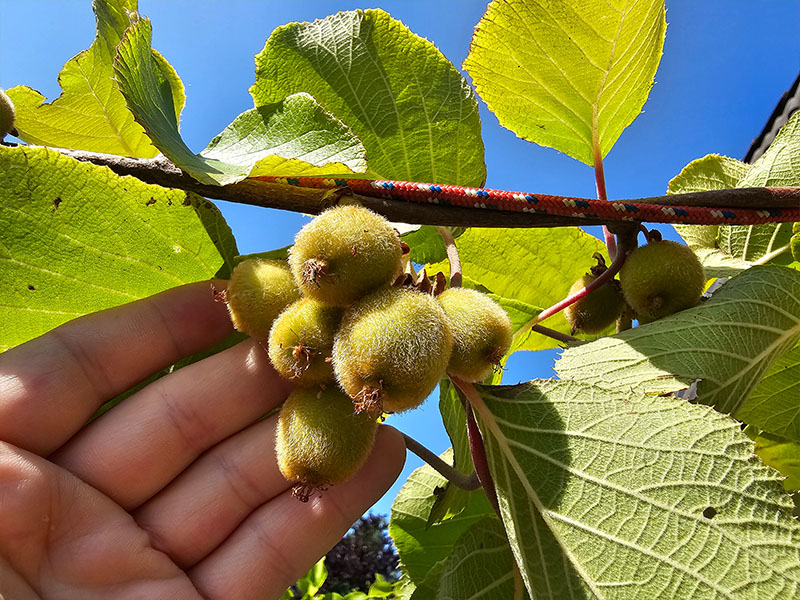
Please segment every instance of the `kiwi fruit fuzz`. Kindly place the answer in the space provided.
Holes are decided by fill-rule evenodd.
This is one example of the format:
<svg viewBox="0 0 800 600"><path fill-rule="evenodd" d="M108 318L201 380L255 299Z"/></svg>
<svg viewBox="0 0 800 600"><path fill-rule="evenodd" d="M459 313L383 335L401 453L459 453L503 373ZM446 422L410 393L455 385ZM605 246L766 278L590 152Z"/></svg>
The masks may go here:
<svg viewBox="0 0 800 600"><path fill-rule="evenodd" d="M612 279L579 300L568 306L564 311L564 315L571 327L572 333L581 332L589 334L600 333L615 322L620 316L625 307L625 303L618 280ZM575 294L587 286L596 279L597 275L588 273L573 284L569 291L569 295Z"/></svg>
<svg viewBox="0 0 800 600"><path fill-rule="evenodd" d="M400 274L402 249L399 236L386 219L368 209L354 205L340 205L324 211L299 231L289 252L289 264L297 285L304 295L331 305L346 306L378 287L392 282Z"/></svg>
<svg viewBox="0 0 800 600"><path fill-rule="evenodd" d="M272 363L278 373L302 386L311 386L334 381L331 355L335 333L341 320L342 311L340 307L325 305L311 298L302 298L287 307L273 323L269 337L268 352Z"/></svg>
<svg viewBox="0 0 800 600"><path fill-rule="evenodd" d="M286 307L300 298L300 294L285 260L253 258L242 261L234 269L224 295L234 327L259 341L266 341L273 322Z"/></svg>
<svg viewBox="0 0 800 600"><path fill-rule="evenodd" d="M648 323L696 305L701 298L706 279L703 267L694 253L688 246L669 240L652 240L647 244L634 250L627 258L619 274L623 295L641 323Z"/></svg>
<svg viewBox="0 0 800 600"><path fill-rule="evenodd" d="M4 90L0 89L0 142L7 134L17 135L14 125L15 119L15 111L13 103Z"/></svg>
<svg viewBox="0 0 800 600"><path fill-rule="evenodd" d="M335 484L343 483L352 477L367 459L373 446L378 425L375 419L366 414L357 414L354 410L352 400L335 386L322 389L317 387L297 388L290 394L280 411L277 428L276 447L279 469L286 479L294 484L293 495L304 502L313 494Z"/></svg>
<svg viewBox="0 0 800 600"><path fill-rule="evenodd" d="M334 373L341 387L354 401L357 410L375 416L385 412L401 412L418 406L433 390L446 371L453 345L453 336L449 320L441 306L432 296L410 288L398 287L384 287L354 304L346 311L334 341L333 354Z"/></svg>
<svg viewBox="0 0 800 600"><path fill-rule="evenodd" d="M485 294L472 289L458 287L446 290L437 298L450 320L454 338L454 345L447 369L447 373L466 381L473 382L483 381L498 364L510 347L512 336L512 324L506 312L493 300Z"/></svg>

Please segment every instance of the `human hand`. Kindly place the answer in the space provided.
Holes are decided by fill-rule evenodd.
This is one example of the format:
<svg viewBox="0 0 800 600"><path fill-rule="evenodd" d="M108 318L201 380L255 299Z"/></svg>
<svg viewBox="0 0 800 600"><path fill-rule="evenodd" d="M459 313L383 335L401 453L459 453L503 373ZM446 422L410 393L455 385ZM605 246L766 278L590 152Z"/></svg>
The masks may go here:
<svg viewBox="0 0 800 600"><path fill-rule="evenodd" d="M74 320L47 334L0 355L0 598L11 600L32 598L275 599L333 546L357 518L387 490L402 469L405 449L399 432L381 425L373 454L355 478L304 504L291 497L290 485L278 471L274 450L275 417L259 419L284 401L291 386L275 374L262 347L249 340L168 375L143 388L91 424L86 422L100 405L159 370L224 339L232 331L225 307L213 301L208 282L183 286L143 300Z"/></svg>

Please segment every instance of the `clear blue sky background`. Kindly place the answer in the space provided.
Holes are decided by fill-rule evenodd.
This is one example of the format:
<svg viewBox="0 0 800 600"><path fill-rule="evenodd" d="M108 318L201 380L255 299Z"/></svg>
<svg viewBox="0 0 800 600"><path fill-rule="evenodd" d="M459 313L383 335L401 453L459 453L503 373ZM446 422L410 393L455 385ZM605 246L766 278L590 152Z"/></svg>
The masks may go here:
<svg viewBox="0 0 800 600"><path fill-rule="evenodd" d="M663 194L668 183L689 161L713 152L741 159L753 138L758 134L783 92L791 85L800 68L800 0L668 0L666 46L654 88L642 114L623 134L604 162L609 198L633 198ZM435 44L459 68L467 54L473 28L485 10L485 0L374 0L365 3L348 0L140 0L140 13L153 19L154 45L175 67L186 87L187 103L182 118L182 133L188 145L197 152L240 113L254 106L247 90L254 81L254 55L261 50L272 29L288 22L321 18L340 10L380 7ZM96 30L89 0L0 0L0 88L28 84L52 100L59 94L56 76L66 60L90 45ZM527 143L499 126L496 118L481 105L489 187L542 193L591 197L595 194L592 169L557 152ZM236 236L242 254L287 246L306 219L298 214L217 202ZM437 453L449 446L433 397L422 409L391 418L390 423L422 441ZM523 353L512 358L504 380L509 383L552 375L553 353ZM376 511L387 515L401 482L421 463L411 454L400 482L375 506Z"/></svg>

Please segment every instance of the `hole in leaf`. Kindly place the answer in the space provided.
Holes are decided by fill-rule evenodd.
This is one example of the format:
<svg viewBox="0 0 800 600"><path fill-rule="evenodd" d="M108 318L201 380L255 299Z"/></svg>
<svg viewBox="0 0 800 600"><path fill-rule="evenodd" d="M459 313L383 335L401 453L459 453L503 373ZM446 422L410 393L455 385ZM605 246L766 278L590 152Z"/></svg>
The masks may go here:
<svg viewBox="0 0 800 600"><path fill-rule="evenodd" d="M718 512L714 507L708 506L710 507L705 508L702 513L705 518L710 519L714 518L718 513Z"/></svg>

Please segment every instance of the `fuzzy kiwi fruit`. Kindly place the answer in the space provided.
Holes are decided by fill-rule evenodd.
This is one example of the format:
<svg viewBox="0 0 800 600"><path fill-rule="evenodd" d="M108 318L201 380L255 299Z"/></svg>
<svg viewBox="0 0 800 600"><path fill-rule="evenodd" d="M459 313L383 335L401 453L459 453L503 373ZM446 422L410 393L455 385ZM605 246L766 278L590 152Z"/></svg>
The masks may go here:
<svg viewBox="0 0 800 600"><path fill-rule="evenodd" d="M296 282L304 295L328 304L345 306L382 285L390 283L400 274L402 249L399 237L388 221L381 216L363 207L354 205L340 205L324 211L299 231L289 252L289 264Z"/></svg>
<svg viewBox="0 0 800 600"><path fill-rule="evenodd" d="M311 494L350 479L364 463L371 452L378 426L375 419L366 414L357 414L349 397L333 385L325 389L316 388L297 388L289 395L279 413L276 441L276 450L279 468L286 479L294 484L293 495L305 502Z"/></svg>
<svg viewBox="0 0 800 600"><path fill-rule="evenodd" d="M512 326L509 316L497 303L486 295L476 290L458 287L447 290L436 298L449 317L454 337L454 346L447 369L448 373L469 382L478 382L486 378L492 370L500 364L500 360L510 347L512 336Z"/></svg>
<svg viewBox="0 0 800 600"><path fill-rule="evenodd" d="M291 303L299 299L300 293L295 284L286 262L282 260L254 258L242 261L233 270L230 281L224 295L234 327L260 341L267 340L273 320Z"/></svg>
<svg viewBox="0 0 800 600"><path fill-rule="evenodd" d="M17 135L14 125L15 119L15 111L13 103L4 90L0 89L0 142L7 134Z"/></svg>
<svg viewBox="0 0 800 600"><path fill-rule="evenodd" d="M278 373L302 386L311 386L334 381L331 357L334 336L340 322L343 308L323 304L311 298L302 298L286 308L274 322L270 331L268 351L272 363Z"/></svg>
<svg viewBox="0 0 800 600"><path fill-rule="evenodd" d="M641 323L647 323L696 305L701 298L706 279L703 266L690 248L677 242L666 240L655 240L633 251L627 258L619 274L623 295Z"/></svg>
<svg viewBox="0 0 800 600"><path fill-rule="evenodd" d="M333 355L334 372L342 389L354 399L357 410L376 416L383 412L399 412L416 407L431 393L445 372L453 345L453 336L448 318L441 306L432 296L409 288L385 287L362 299L347 310L334 340Z"/></svg>
<svg viewBox="0 0 800 600"><path fill-rule="evenodd" d="M625 306L625 302L618 281L614 279L606 283L564 309L564 316L571 326L573 334L580 331L589 334L599 333L614 323L620 316ZM591 273L587 273L570 287L569 295L576 293L590 284L597 276Z"/></svg>

